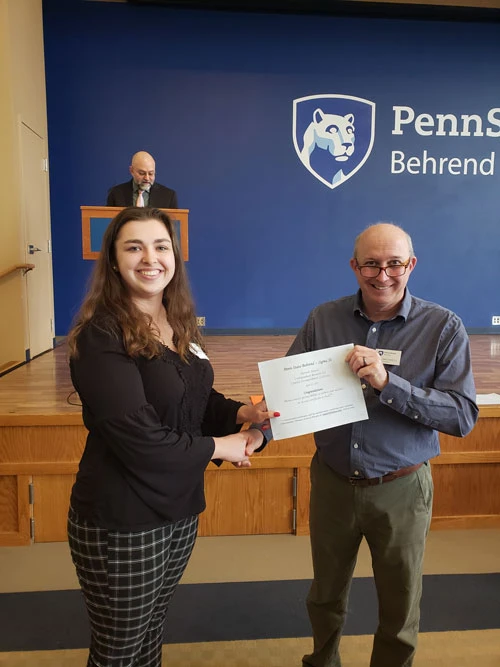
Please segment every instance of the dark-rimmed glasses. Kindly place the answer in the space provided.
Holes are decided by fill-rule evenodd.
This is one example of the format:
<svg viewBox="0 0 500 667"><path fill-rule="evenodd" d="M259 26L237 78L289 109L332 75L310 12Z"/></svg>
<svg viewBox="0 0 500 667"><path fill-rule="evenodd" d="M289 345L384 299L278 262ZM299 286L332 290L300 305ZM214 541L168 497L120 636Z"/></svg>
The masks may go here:
<svg viewBox="0 0 500 667"><path fill-rule="evenodd" d="M385 272L387 277L399 277L405 274L408 266L411 260L411 256L406 262L393 264L384 267L375 265L359 265L358 263L356 267L362 276L368 278L374 278L378 277L382 270Z"/></svg>

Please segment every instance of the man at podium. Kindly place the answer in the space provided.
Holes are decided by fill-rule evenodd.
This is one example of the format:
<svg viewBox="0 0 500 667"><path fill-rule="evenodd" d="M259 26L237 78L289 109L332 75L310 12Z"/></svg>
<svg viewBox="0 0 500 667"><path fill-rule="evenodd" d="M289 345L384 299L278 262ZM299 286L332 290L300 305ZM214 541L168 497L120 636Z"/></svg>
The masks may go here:
<svg viewBox="0 0 500 667"><path fill-rule="evenodd" d="M139 151L133 155L129 169L132 179L124 183L112 187L108 192L106 206L122 207L133 206L151 206L157 208L178 209L177 196L174 190L155 182L155 160L150 154L144 151Z"/></svg>

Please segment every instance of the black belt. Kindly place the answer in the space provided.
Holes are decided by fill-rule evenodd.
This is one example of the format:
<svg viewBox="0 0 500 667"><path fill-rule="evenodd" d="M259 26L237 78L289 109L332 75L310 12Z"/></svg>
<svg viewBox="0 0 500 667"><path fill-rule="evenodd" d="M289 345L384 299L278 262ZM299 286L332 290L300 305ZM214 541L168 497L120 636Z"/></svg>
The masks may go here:
<svg viewBox="0 0 500 667"><path fill-rule="evenodd" d="M419 469L424 463L420 463L415 465L407 467L391 472L379 477L369 478L348 477L347 479L352 486L373 486L390 482L394 480L411 474Z"/></svg>

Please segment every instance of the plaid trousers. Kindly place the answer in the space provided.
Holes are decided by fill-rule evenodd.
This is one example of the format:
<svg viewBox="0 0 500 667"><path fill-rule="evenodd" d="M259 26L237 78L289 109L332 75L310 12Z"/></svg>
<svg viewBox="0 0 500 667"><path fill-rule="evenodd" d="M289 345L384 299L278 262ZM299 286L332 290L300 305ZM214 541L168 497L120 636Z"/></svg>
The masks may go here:
<svg viewBox="0 0 500 667"><path fill-rule="evenodd" d="M163 629L168 605L191 555L197 533L198 517L194 516L151 530L139 532L117 532L89 525L71 508L68 519L68 536L71 553L87 608L91 629L91 641L87 667L161 667Z"/></svg>

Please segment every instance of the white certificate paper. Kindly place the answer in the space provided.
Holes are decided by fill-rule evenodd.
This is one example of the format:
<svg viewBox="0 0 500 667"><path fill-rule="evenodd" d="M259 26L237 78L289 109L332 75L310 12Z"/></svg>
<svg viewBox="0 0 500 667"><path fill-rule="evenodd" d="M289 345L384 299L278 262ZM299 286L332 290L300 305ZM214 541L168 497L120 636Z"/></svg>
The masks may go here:
<svg viewBox="0 0 500 667"><path fill-rule="evenodd" d="M349 344L262 362L258 365L268 409L279 412L280 417L270 419L274 438L278 440L306 434L362 420L368 419L367 411L360 380L351 370L345 360L346 355L353 345Z"/></svg>

